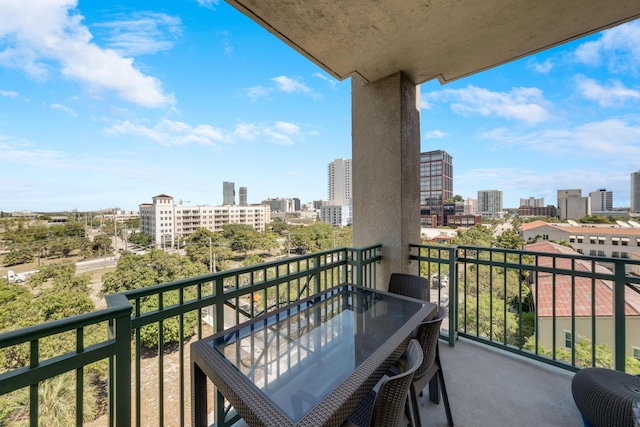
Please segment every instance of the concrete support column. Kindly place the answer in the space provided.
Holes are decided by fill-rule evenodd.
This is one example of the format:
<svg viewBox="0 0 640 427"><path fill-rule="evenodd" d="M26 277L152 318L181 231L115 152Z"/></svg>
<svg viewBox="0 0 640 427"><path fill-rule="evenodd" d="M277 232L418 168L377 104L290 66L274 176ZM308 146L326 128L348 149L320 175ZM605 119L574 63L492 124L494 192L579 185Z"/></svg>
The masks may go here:
<svg viewBox="0 0 640 427"><path fill-rule="evenodd" d="M420 243L420 130L419 89L401 72L368 84L357 78L352 78L352 137L353 231L354 247L362 247L382 243L382 261L378 271L377 289L387 289L389 277L394 272L417 273L417 263L409 263L409 243Z"/></svg>

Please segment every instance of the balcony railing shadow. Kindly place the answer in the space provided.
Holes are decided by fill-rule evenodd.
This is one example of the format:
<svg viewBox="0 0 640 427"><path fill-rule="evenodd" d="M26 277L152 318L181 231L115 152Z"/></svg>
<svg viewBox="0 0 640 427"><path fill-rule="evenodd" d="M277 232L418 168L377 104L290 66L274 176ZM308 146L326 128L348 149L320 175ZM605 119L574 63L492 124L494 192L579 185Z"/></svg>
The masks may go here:
<svg viewBox="0 0 640 427"><path fill-rule="evenodd" d="M636 261L527 252L492 248L415 246L410 259L418 263L422 275L430 278L432 301L448 305L450 314L443 324L441 350L446 379L456 424L468 426L481 425L580 425L579 415L571 400L570 381L573 373L582 367L606 364L621 371L633 366L625 353L630 346L625 331L632 316L625 316L625 306L634 295L630 286L638 286L640 279L626 275L626 269ZM76 425L190 425L190 385L188 345L193 341L344 281L373 287L376 282L376 266L380 259L380 246L361 249L342 248L150 287L108 296L109 309L0 334L0 349L22 355L21 364L0 374L0 397L10 396L23 389L29 397L28 416L36 426L40 416L38 395L48 379L71 371L75 377ZM596 310L587 319L591 327L588 339L597 344L578 346L583 330L577 323L575 315L569 319L569 331L573 337L568 349L553 340L547 349L542 343L538 310L534 302L541 296L532 291L542 275L547 275L555 285L564 277L591 281L596 296L600 281L609 282L611 289L611 336L605 336ZM88 420L82 403L90 393L84 385L88 372L97 363L106 363L108 376L104 381L104 414L97 420ZM214 403L212 423L222 427L239 421L234 411L210 390L209 401ZM431 404L425 396L421 401L426 425L446 425L444 409ZM42 348L51 337L71 343L57 354L45 359L40 356ZM101 342L85 341L87 329L102 328L106 333ZM604 339L612 341L609 358L603 361L598 351ZM166 327L172 321L179 325L177 337L168 335ZM593 269L581 270L574 267L578 261L592 263ZM565 327L559 318L552 316L550 320L553 329ZM570 305L576 306L575 285L569 295ZM602 260L610 266L606 271L594 267ZM145 344L155 334L153 349ZM589 353L585 362L579 350Z"/></svg>

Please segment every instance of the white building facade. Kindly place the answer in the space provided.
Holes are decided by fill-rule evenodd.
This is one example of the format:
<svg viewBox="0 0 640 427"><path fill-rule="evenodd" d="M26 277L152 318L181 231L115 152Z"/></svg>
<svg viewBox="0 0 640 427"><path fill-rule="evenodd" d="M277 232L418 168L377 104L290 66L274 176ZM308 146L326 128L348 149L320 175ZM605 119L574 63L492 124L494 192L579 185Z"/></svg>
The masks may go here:
<svg viewBox="0 0 640 427"><path fill-rule="evenodd" d="M162 194L154 197L152 204L140 204L140 222L141 232L152 236L153 243L159 248L171 247L200 228L204 228L214 232L222 232L225 224L244 224L249 225L257 231L263 233L266 229L266 224L270 222L270 210L268 206L260 205L239 206L235 205L211 206L206 205L190 206L179 204L174 204L173 197Z"/></svg>
<svg viewBox="0 0 640 427"><path fill-rule="evenodd" d="M613 196L612 191L608 191L605 189L600 189L596 191L589 193L589 197L591 206L591 213L595 215L595 214L599 214L613 211Z"/></svg>

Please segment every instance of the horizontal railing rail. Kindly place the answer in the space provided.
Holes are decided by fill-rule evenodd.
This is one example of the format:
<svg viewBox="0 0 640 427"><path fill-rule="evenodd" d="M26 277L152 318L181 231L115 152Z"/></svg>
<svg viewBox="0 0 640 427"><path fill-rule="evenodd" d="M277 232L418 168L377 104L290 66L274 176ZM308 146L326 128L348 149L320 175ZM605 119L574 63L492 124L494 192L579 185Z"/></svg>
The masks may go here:
<svg viewBox="0 0 640 427"><path fill-rule="evenodd" d="M451 284L445 297L449 302L449 330L442 333L453 345L455 334L550 364L574 371L586 366L605 366L619 370L640 373L640 364L629 354L636 343L629 343L627 329L632 322L639 322L640 299L637 293L640 288L640 277L628 274L633 266L640 266L640 260L595 257L574 254L539 252L488 247L412 245L410 259L419 262L421 274L433 280L438 279L435 293L438 299L442 298L442 276L448 276ZM627 316L624 310L635 310L635 315ZM561 335L560 331L565 332L566 342Z"/></svg>

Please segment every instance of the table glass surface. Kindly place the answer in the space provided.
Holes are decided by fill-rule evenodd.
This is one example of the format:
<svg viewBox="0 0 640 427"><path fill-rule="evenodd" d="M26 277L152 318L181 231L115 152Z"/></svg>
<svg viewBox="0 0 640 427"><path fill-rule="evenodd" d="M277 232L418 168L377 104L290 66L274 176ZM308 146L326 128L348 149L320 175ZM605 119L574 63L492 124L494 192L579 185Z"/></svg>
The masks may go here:
<svg viewBox="0 0 640 427"><path fill-rule="evenodd" d="M210 345L235 367L293 422L297 422L331 392L374 352L378 349L424 306L423 302L348 285L343 285L251 324L211 341Z"/></svg>

